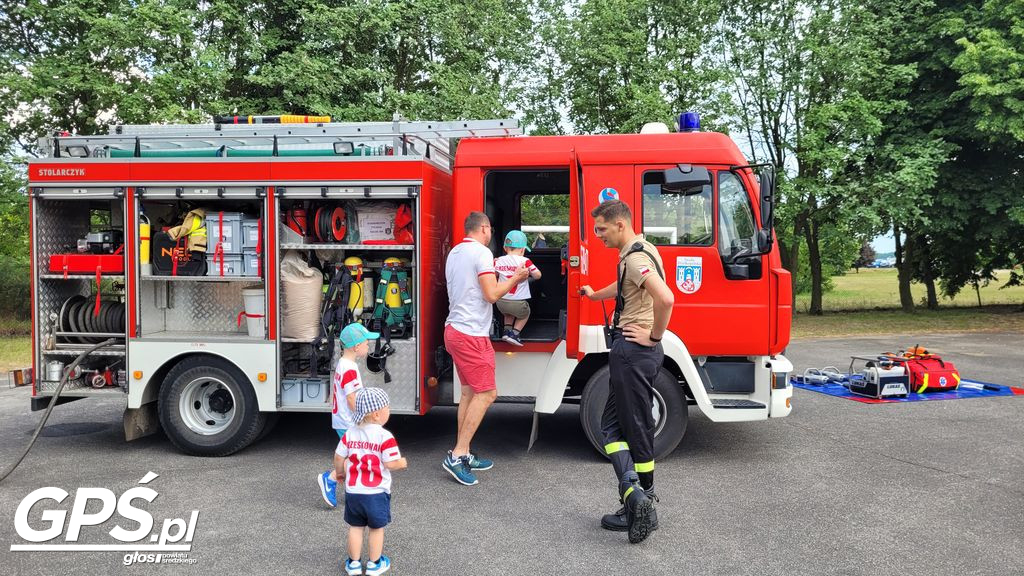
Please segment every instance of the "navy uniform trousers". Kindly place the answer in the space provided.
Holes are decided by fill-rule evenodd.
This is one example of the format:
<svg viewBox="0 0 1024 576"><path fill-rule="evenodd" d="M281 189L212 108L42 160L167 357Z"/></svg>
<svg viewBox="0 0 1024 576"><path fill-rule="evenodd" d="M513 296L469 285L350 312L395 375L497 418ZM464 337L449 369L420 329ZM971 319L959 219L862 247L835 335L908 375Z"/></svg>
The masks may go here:
<svg viewBox="0 0 1024 576"><path fill-rule="evenodd" d="M653 484L654 460L654 431L655 423L652 412L653 402L653 384L658 374L664 358L664 351L660 343L653 347L649 347L627 341L620 332L616 332L610 352L609 364L610 372L610 386L608 398L601 423L606 452L611 460L621 492L624 475L635 470L644 489L650 489Z"/></svg>

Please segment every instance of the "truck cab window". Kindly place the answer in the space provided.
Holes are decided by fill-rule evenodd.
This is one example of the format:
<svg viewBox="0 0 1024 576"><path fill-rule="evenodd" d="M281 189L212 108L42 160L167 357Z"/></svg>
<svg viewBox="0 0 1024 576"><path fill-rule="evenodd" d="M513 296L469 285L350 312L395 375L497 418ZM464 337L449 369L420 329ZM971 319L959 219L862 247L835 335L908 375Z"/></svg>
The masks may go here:
<svg viewBox="0 0 1024 576"><path fill-rule="evenodd" d="M753 249L755 240L756 230L750 199L738 176L732 172L721 171L718 178L719 188L719 240L718 245L719 251L723 258L728 258L743 249Z"/></svg>
<svg viewBox="0 0 1024 576"><path fill-rule="evenodd" d="M713 242L713 214L712 187L708 185L683 193L666 191L661 187L665 180L663 170L645 172L643 176L643 219L645 238L655 245L673 245L710 246Z"/></svg>
<svg viewBox="0 0 1024 576"><path fill-rule="evenodd" d="M567 194L522 194L520 198L520 207L521 229L526 234L528 242L532 250L545 249L557 250L566 245L568 236L569 218L569 198Z"/></svg>

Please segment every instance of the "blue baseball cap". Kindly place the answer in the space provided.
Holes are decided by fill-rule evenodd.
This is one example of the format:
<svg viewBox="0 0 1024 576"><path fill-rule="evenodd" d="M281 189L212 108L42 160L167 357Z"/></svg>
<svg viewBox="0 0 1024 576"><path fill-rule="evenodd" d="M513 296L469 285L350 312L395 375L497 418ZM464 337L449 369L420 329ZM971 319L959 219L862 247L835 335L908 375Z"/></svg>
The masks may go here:
<svg viewBox="0 0 1024 576"><path fill-rule="evenodd" d="M365 341L377 339L381 336L379 333L368 331L362 324L356 323L351 323L344 328L340 334L339 338L344 348L351 348Z"/></svg>
<svg viewBox="0 0 1024 576"><path fill-rule="evenodd" d="M512 230L507 233L504 242L504 246L510 248L524 248L528 251L531 251L528 246L526 234L518 230Z"/></svg>

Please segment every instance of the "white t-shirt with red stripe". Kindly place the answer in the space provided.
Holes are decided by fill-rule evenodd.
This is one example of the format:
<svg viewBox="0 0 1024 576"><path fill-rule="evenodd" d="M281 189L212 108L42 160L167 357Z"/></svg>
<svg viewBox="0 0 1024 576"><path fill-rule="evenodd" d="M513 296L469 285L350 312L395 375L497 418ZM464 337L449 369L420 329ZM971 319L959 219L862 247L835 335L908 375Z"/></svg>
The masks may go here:
<svg viewBox="0 0 1024 576"><path fill-rule="evenodd" d="M345 460L345 489L346 493L365 494L390 493L391 483L391 472L382 464L400 459L401 455L396 441L393 435L379 424L366 423L347 430L339 442L336 453Z"/></svg>
<svg viewBox="0 0 1024 576"><path fill-rule="evenodd" d="M356 426L355 416L350 409L347 400L348 394L354 393L363 387L358 367L355 362L340 357L333 376L333 393L332 424L334 429L346 430Z"/></svg>
<svg viewBox="0 0 1024 576"><path fill-rule="evenodd" d="M495 260L494 266L499 282L511 278L520 266L525 266L531 274L538 270L528 257L512 254L507 254ZM512 288L503 298L506 300L526 300L531 298L531 294L529 286L529 279L527 278Z"/></svg>
<svg viewBox="0 0 1024 576"><path fill-rule="evenodd" d="M446 260L445 271L450 310L445 325L451 325L458 331L471 336L486 337L490 335L492 319L492 305L483 298L479 277L486 274L494 274L494 257L490 250L480 242L468 237L452 249Z"/></svg>

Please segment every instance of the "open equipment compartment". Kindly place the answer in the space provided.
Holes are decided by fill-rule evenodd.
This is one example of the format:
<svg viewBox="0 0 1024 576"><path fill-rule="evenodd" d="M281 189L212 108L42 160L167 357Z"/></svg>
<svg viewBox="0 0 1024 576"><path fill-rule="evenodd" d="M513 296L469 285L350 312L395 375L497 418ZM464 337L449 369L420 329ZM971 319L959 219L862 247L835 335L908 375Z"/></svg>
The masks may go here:
<svg viewBox="0 0 1024 576"><path fill-rule="evenodd" d="M363 385L384 388L390 395L392 410L397 413L418 413L418 309L420 296L416 274L419 264L419 230L417 226L406 227L404 233L396 233L386 216L404 211L405 217L418 222L418 187L395 184L356 190L339 187L286 186L277 189L276 219L279 262L292 250L309 266L322 272L325 300L321 302L319 336L313 339L295 338L285 334L283 318L279 316L280 335L279 364L281 373L278 400L281 409L332 411L331 375L341 351L337 337L345 323L353 320L362 323L372 331L392 320L389 337L370 342L370 357L359 361ZM283 315L288 289L278 273L276 279L282 304L277 310ZM372 235L382 231L390 240Z"/></svg>
<svg viewBox="0 0 1024 576"><path fill-rule="evenodd" d="M211 194L209 189L195 186L163 186L137 188L137 206L150 222L151 273L139 269L139 338L181 341L211 340L266 340L266 325L259 336L249 334L242 290L262 287L264 263L262 222L264 217L265 189L253 186L219 190L217 194ZM196 208L205 210L205 218L196 221L199 227L193 234L206 237L206 251L188 251L190 234L171 245L167 243L166 230L183 224L183 219ZM181 269L168 269L167 262L187 252L192 261L184 262ZM254 237L251 242L243 242L243 230ZM267 310L265 290L262 310ZM165 264L158 267L158 257Z"/></svg>
<svg viewBox="0 0 1024 576"><path fill-rule="evenodd" d="M82 352L93 345L113 337L116 343L95 351L85 358L69 379L62 395L69 397L118 394L126 392L126 352L125 347L127 310L124 302L126 258L124 244L126 210L124 189L117 187L68 188L43 186L29 188L32 210L31 239L33 284L36 288L33 322L34 362L36 367L35 394L42 396L54 392L67 366Z"/></svg>

